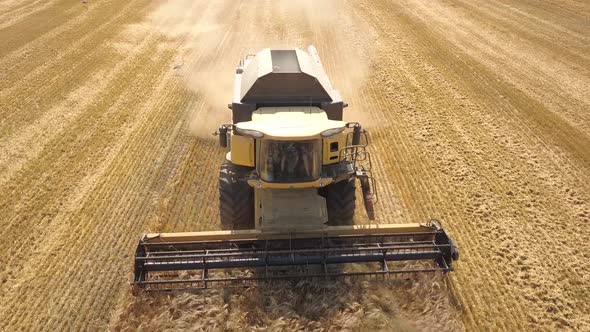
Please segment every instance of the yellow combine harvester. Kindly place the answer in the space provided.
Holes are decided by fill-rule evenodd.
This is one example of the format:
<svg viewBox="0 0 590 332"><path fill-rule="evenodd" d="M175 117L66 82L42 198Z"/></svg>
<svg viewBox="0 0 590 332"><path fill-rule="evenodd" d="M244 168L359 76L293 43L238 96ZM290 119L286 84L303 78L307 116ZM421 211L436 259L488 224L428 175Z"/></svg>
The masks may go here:
<svg viewBox="0 0 590 332"><path fill-rule="evenodd" d="M375 275L388 276L421 272L450 271L454 260L458 260L458 251L452 239L434 221L423 224L375 224L353 225L356 196L355 182L359 181L365 209L370 220L374 220L375 182L371 175L372 162L367 149L369 136L359 123L343 121L343 111L346 106L338 92L333 89L314 47L310 46L307 53L299 49L285 50L265 49L242 60L236 71L233 100L229 107L232 111L233 123L222 125L218 132L220 145L229 149L219 175L219 197L222 231L185 233L166 233L144 234L136 250L134 285L137 290L201 289L216 285L245 285L257 280L294 278ZM407 264L407 261L431 261L429 264ZM361 262L351 271L344 266Z"/></svg>

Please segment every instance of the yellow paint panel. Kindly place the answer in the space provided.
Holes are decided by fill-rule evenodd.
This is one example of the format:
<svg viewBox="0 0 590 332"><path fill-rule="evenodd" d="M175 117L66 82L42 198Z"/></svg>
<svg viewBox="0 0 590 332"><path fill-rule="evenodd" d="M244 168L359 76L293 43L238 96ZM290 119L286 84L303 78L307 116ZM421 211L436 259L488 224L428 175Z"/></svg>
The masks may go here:
<svg viewBox="0 0 590 332"><path fill-rule="evenodd" d="M239 135L234 135L232 132L231 139L231 161L233 164L245 166L254 167L255 166L254 145L254 139L247 137Z"/></svg>
<svg viewBox="0 0 590 332"><path fill-rule="evenodd" d="M346 133L341 133L335 135L328 138L323 138L323 164L325 165L337 163L339 160L339 151L344 147L346 139ZM334 149L336 151L330 151Z"/></svg>
<svg viewBox="0 0 590 332"><path fill-rule="evenodd" d="M268 182L261 180L249 180L247 181L250 186L255 188L264 189L270 188L271 189L295 189L316 187L316 188L325 186L331 183L334 180L331 178L321 178L315 181L307 182L285 183L280 183Z"/></svg>
<svg viewBox="0 0 590 332"><path fill-rule="evenodd" d="M346 122L333 120L329 119L324 111L316 107L311 107L297 106L295 107L261 107L252 113L252 121L241 122L236 124L237 129L248 130L254 130L263 133L265 138L269 139L293 141L319 138L321 133L326 130L345 127Z"/></svg>
<svg viewBox="0 0 590 332"><path fill-rule="evenodd" d="M275 239L312 238L324 236L339 236L356 235L387 234L412 233L424 233L424 235L432 235L433 228L424 224L412 223L406 224L367 224L347 226L327 226L321 229L307 230L302 230L298 232L270 231L264 231L255 229L247 230L208 231L196 232L174 233L152 233L144 234L142 238L142 243L161 243L199 241L220 241L250 239Z"/></svg>

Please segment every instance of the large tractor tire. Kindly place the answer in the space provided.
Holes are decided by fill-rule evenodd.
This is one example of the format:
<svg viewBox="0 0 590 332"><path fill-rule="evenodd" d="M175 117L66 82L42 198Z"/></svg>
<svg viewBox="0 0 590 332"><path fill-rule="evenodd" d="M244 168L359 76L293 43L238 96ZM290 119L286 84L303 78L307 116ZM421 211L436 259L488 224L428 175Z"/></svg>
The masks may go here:
<svg viewBox="0 0 590 332"><path fill-rule="evenodd" d="M352 225L355 211L355 201L356 197L355 192L355 177L350 178L350 179L331 184L323 188L324 189L322 194L326 199L328 215L328 225L333 226L337 226Z"/></svg>
<svg viewBox="0 0 590 332"><path fill-rule="evenodd" d="M233 165L229 162L225 162L220 166L219 181L219 205L222 229L227 230L233 230L252 229L255 227L254 218L254 190L245 181L235 181L238 166Z"/></svg>

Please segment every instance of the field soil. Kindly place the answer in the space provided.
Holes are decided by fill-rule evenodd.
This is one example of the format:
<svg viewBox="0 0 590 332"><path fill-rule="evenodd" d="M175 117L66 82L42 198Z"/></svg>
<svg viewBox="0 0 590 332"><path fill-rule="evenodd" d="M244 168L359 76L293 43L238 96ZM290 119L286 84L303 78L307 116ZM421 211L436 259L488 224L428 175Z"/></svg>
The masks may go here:
<svg viewBox="0 0 590 332"><path fill-rule="evenodd" d="M590 330L590 41L590 2L582 0L472 0L250 1L48 0L0 0L0 327L0 331L29 330L288 330L509 330ZM381 283L360 280L319 283L283 283L245 290L217 290L202 294L131 295L129 286L135 246L144 231L194 231L219 229L216 174L225 154L210 134L219 124L229 122L234 68L241 57L265 47L304 47L315 44L333 83L349 104L345 119L362 121L371 132L371 148L379 190L378 223L424 222L436 217L457 241L462 255L454 273ZM357 223L366 222L359 208Z"/></svg>

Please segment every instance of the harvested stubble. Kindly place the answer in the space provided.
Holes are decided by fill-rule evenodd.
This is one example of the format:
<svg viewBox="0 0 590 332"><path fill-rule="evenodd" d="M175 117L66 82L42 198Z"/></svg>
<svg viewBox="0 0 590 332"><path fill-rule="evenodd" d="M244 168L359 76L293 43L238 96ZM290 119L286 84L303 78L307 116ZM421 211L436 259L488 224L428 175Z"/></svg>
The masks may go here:
<svg viewBox="0 0 590 332"><path fill-rule="evenodd" d="M63 330L145 329L250 328L364 329L368 327L466 330L589 330L590 324L590 123L590 26L588 1L474 0L425 1L421 0L304 1L268 0L244 1L91 1L85 6L76 1L1 0L0 5L0 293L0 330L34 329ZM346 283L298 285L293 289L281 285L210 296L179 294L133 299L129 293L131 262L137 239L144 230L188 231L217 229L216 176L223 154L208 135L219 122L228 122L225 106L230 100L232 73L239 57L264 47L316 45L332 80L350 105L346 118L370 124L380 197L378 218L382 222L419 222L438 217L458 242L463 256L449 279L438 276L385 284Z"/></svg>

